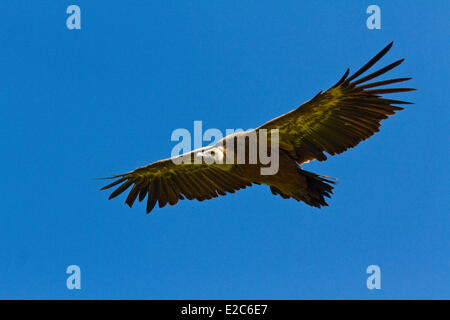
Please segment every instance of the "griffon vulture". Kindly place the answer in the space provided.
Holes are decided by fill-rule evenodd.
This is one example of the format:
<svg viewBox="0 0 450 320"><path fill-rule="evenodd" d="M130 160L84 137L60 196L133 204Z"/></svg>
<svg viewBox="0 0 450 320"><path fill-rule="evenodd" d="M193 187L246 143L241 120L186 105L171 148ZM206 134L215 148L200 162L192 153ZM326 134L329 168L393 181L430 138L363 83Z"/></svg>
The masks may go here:
<svg viewBox="0 0 450 320"><path fill-rule="evenodd" d="M147 214L151 211L157 203L161 208L167 204L174 205L184 199L201 201L225 195L256 184L267 184L274 195L294 199L315 207L327 206L324 196L329 198L332 192L334 181L327 177L303 170L299 165L314 160L323 161L327 159L326 153L330 155L339 154L357 145L378 131L382 120L402 109L398 105L411 103L403 101L388 99L381 95L416 90L409 88L383 88L383 86L410 80L412 78L397 78L388 80L369 82L401 64L404 59L399 60L370 74L360 77L389 51L393 43L391 43L350 77L349 68L335 85L289 112L272 120L253 130L227 136L215 145L201 148L180 156L158 161L130 172L109 177L116 180L100 190L104 190L119 185L109 198L114 198L132 186L125 202L131 207L138 197L140 202L147 196ZM225 157L238 137L261 132L263 128L269 131L278 129L279 168L276 174L267 175L261 174L262 163L258 160L254 163L236 161L231 164L222 161ZM268 149L273 153L271 135L267 134ZM179 157L198 161L176 163ZM230 157L236 159L234 154Z"/></svg>

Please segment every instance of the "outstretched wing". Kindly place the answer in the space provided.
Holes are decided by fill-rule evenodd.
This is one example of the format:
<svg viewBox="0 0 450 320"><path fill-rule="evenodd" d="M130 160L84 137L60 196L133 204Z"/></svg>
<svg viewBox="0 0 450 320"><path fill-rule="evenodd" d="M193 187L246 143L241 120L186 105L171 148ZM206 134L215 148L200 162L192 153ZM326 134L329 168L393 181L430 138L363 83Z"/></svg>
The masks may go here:
<svg viewBox="0 0 450 320"><path fill-rule="evenodd" d="M315 159L322 161L327 159L325 152L331 155L339 154L356 145L379 131L380 122L402 108L394 105L403 104L410 104L409 102L387 99L379 95L416 90L409 88L379 88L386 85L410 80L412 78L399 78L368 83L368 81L378 77L402 63L404 58L364 77L356 79L371 67L388 52L393 43L391 43L354 74L348 77L349 69L336 84L325 92L321 92L313 98L296 109L270 121L257 129L279 129L280 148L286 149L300 164Z"/></svg>
<svg viewBox="0 0 450 320"><path fill-rule="evenodd" d="M128 195L125 201L131 208L137 197L141 202L148 194L146 210L148 214L155 206L157 202L160 208L167 204L174 205L185 198L189 200L195 199L201 201L217 197L219 195L225 195L253 184L228 171L222 170L218 166L205 164L186 163L176 164L170 159L158 161L149 165L142 167L128 173L112 176L111 179L117 179L100 190L103 190L120 185L110 196L109 199L114 198L122 193L132 186L131 190Z"/></svg>

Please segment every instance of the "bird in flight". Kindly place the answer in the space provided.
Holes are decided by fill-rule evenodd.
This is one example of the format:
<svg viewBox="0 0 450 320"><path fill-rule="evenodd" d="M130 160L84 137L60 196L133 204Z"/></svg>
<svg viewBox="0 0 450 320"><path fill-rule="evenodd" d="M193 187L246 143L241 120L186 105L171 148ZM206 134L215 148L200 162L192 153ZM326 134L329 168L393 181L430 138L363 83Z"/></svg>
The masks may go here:
<svg viewBox="0 0 450 320"><path fill-rule="evenodd" d="M291 111L272 120L253 130L228 135L214 145L197 149L183 155L155 162L127 173L116 175L106 178L116 180L101 189L103 190L118 186L111 194L109 200L116 197L131 187L125 202L130 208L138 197L140 202L147 196L146 213L152 211L156 204L161 208L168 204L173 205L184 199L202 201L225 195L256 184L264 184L269 186L272 193L286 199L291 198L319 208L328 205L324 199L331 196L334 182L331 178L303 170L300 165L313 160L326 161L328 155L339 154L357 145L379 131L380 122L396 112L404 109L396 105L411 104L410 102L388 99L381 95L416 90L411 88L385 88L384 86L409 80L412 78L399 78L369 82L401 64L404 59L399 60L365 76L362 75L388 52L393 43L391 43L356 72L349 76L349 68L335 85ZM267 141L267 151L278 152L279 169L273 174L262 174L261 168L265 166L259 159L250 163L250 139L245 139L253 134L259 139L263 139L262 131L278 132L276 144L271 135L263 135ZM244 137L245 161L237 161L236 140ZM230 157L233 161L224 163L225 157ZM180 159L192 161L175 161Z"/></svg>

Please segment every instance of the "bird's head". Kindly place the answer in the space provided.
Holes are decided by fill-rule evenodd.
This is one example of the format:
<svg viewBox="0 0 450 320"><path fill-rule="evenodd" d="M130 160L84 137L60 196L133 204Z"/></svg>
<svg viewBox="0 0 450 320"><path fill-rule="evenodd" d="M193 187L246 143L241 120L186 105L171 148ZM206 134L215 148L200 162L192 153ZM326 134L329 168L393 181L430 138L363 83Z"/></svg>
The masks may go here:
<svg viewBox="0 0 450 320"><path fill-rule="evenodd" d="M214 163L219 164L223 164L225 159L224 148L221 146L211 146L213 147L208 147L196 153L196 157L200 158L208 164L212 164Z"/></svg>

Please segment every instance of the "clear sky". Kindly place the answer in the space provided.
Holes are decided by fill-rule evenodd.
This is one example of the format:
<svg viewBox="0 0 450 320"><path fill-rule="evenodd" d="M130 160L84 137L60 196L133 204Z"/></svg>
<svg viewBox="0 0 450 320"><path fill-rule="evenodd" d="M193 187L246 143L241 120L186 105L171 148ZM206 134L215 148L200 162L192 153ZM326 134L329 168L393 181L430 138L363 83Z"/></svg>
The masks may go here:
<svg viewBox="0 0 450 320"><path fill-rule="evenodd" d="M0 1L0 70L1 133L0 298L116 299L311 299L450 298L449 189L449 40L449 1L193 1ZM252 128L288 111L335 83L349 66L354 71L390 42L396 43L378 66L383 66L403 57L407 60L387 77L415 77L408 85L419 91L394 96L417 103L384 122L380 133L347 152L326 162L306 164L304 169L339 178L330 206L320 210L272 195L267 186L259 186L205 202L187 201L146 214L142 202L129 209L123 196L108 202L108 193L98 191L103 183L92 178L125 172L168 156L176 143L169 140L175 128L193 129L194 119L203 121L203 128ZM66 7L76 3L81 9L81 30L66 29ZM77 264L81 269L81 290L66 289L66 267ZM381 269L381 290L366 289L366 267L377 264ZM366 8L373 3L381 7L381 30L368 30Z"/></svg>

